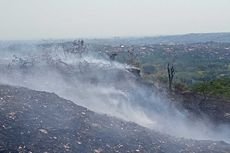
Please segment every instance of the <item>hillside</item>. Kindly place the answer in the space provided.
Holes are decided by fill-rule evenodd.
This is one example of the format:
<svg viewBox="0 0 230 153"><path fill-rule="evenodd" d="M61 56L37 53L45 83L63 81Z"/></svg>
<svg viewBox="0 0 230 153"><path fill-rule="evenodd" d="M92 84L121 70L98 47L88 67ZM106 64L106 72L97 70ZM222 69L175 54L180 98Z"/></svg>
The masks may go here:
<svg viewBox="0 0 230 153"><path fill-rule="evenodd" d="M230 145L223 142L202 141L198 141L174 138L139 126L133 123L123 121L109 116L97 114L85 108L79 106L71 102L61 98L54 94L50 93L35 91L23 88L0 85L0 121L1 125L0 130L0 152L68 152L77 152L86 153L93 152L97 153L108 152L140 152L144 153L151 152L171 153L186 152L193 152L226 153L230 151Z"/></svg>

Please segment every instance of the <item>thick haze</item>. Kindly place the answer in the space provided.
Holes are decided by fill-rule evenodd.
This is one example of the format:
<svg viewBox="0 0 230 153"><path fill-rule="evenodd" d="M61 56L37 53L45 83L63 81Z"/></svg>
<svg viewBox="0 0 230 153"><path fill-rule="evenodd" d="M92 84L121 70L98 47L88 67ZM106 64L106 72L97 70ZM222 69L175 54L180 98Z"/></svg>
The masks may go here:
<svg viewBox="0 0 230 153"><path fill-rule="evenodd" d="M59 38L95 37L131 36L147 36L172 34L193 33L200 32L204 33L209 32L230 32L230 0L0 0L0 40L23 39Z"/></svg>

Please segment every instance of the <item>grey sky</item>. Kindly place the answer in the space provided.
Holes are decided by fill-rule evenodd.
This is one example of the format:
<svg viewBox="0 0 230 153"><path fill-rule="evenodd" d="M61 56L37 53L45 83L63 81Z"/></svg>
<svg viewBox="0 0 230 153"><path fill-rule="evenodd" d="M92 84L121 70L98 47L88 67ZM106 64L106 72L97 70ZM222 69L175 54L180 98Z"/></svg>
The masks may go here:
<svg viewBox="0 0 230 153"><path fill-rule="evenodd" d="M123 36L145 36L160 35L205 32L230 32L230 0L0 0L0 39L29 39L52 38L63 38L86 37L100 37Z"/></svg>

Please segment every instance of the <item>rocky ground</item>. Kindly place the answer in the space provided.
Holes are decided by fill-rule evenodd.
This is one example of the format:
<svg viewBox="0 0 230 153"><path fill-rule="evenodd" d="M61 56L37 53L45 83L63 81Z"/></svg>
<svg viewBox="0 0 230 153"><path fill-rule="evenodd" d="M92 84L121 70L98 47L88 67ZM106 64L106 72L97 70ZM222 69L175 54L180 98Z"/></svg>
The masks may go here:
<svg viewBox="0 0 230 153"><path fill-rule="evenodd" d="M166 135L144 128L133 123L127 122L108 116L95 113L85 108L79 106L70 101L63 99L52 93L41 92L30 90L25 88L0 85L0 152L3 153L13 152L30 153L62 153L66 152L81 153L109 153L113 152L122 153L128 152L153 153L181 153L185 152L194 153L230 153L230 145L224 142L200 141L181 139L176 138Z"/></svg>

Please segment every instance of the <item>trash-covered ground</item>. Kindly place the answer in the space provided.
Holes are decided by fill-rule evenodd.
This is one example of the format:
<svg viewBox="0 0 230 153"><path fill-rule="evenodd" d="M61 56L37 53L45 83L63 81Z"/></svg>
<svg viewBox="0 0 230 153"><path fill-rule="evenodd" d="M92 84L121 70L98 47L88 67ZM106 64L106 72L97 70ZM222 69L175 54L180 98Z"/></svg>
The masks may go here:
<svg viewBox="0 0 230 153"><path fill-rule="evenodd" d="M9 52L5 52L4 58L0 58L0 84L25 87L33 90L50 92L54 93L63 98L70 100L76 104L84 107L98 113L107 114L127 121L131 121L143 126L172 136L192 139L203 140L224 141L230 143L230 126L228 118L229 111L228 107L215 108L207 115L206 111L201 110L194 104L200 100L193 97L184 100L185 107L181 105L182 98L174 99L170 99L163 89L159 89L143 81L138 74L138 69L130 65L119 63L115 61L107 59L106 55L92 51L89 51L84 54L79 54L66 53L62 49L53 51L48 47L47 52L39 50L33 53L27 52L16 52L16 54ZM219 117L214 119L222 122L211 121L215 117ZM210 107L204 110L209 111Z"/></svg>
<svg viewBox="0 0 230 153"><path fill-rule="evenodd" d="M108 116L95 113L70 101L63 99L52 93L34 91L25 88L0 85L0 152L5 153L3 152L42 153L51 153L55 152L62 153L66 152L81 153L106 153L117 152L123 153L127 152L154 153L181 153L185 152L206 153L230 153L230 145L224 142L204 141L182 139L176 138L147 129L134 123L128 122Z"/></svg>

